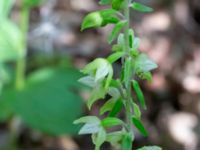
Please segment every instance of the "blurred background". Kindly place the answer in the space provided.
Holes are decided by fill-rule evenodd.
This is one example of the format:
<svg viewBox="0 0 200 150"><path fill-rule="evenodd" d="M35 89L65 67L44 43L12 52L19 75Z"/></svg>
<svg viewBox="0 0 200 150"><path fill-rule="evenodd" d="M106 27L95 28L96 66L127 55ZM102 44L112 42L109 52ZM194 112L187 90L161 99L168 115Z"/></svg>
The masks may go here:
<svg viewBox="0 0 200 150"><path fill-rule="evenodd" d="M89 12L103 8L98 5L98 0L49 0L43 3L38 0L33 1L25 0L16 0L15 2L11 0L0 0L0 149L5 150L94 150L90 136L77 136L79 127L72 125L73 120L85 114L98 115L98 110L102 103L96 103L91 112L88 111L84 103L90 92L76 81L82 76L79 71L86 63L97 57L104 57L111 53L111 48L106 42L107 35L112 28L111 26L80 33L80 25L84 16ZM148 54L160 66L153 74L153 79L152 83L143 82L142 85L148 106L148 110L143 112L143 121L150 133L149 137L145 138L136 132L136 137L133 150L144 145L160 145L165 150L200 150L200 0L139 0L143 3L153 7L155 11L149 14L143 14L135 12L131 13L132 27L141 39L140 50ZM114 150L108 144L104 144L102 150ZM115 65L115 68L120 68L120 63Z"/></svg>

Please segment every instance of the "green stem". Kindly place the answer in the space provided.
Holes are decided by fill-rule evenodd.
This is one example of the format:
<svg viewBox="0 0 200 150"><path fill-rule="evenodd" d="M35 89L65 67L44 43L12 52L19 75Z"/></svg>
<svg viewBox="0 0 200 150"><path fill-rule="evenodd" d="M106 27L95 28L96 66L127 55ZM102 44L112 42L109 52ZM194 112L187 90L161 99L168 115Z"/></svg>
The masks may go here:
<svg viewBox="0 0 200 150"><path fill-rule="evenodd" d="M20 90L21 89L24 87L25 81L25 77L26 61L27 45L27 35L29 24L29 8L23 7L21 11L21 20L20 25L23 38L22 41L23 39L22 43L21 56L17 61L16 64L16 74L15 85L16 89Z"/></svg>
<svg viewBox="0 0 200 150"><path fill-rule="evenodd" d="M131 92L131 86L130 82L131 78L131 74L128 80L130 80L126 83L128 83L125 87L127 92L126 107L126 114L127 120L128 132L132 134L133 134L132 125L132 110L131 103L132 99ZM129 39L129 34L130 18L130 13L129 4L129 0L126 0L126 2L125 6L126 6L124 10L124 14L127 21L127 23L124 29L125 41L125 50L127 54L127 57L124 59L126 60L130 58L130 54Z"/></svg>

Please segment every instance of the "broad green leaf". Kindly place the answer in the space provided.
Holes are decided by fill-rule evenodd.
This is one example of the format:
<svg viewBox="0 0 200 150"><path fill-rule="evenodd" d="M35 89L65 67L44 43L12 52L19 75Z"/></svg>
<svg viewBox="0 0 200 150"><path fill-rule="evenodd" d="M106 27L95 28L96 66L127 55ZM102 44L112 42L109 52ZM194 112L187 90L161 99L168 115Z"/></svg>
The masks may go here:
<svg viewBox="0 0 200 150"><path fill-rule="evenodd" d="M54 135L73 134L77 133L79 127L73 124L73 121L82 114L82 110L83 102L79 95L71 90L72 89L76 90L81 87L76 81L81 75L78 71L74 69L64 68L46 68L37 71L29 75L26 84L25 88L21 91L15 91L11 94L9 94L9 89L5 89L1 95L0 99L10 101L10 106L13 110L16 115L20 117L27 126L40 131L46 133Z"/></svg>
<svg viewBox="0 0 200 150"><path fill-rule="evenodd" d="M2 62L14 60L20 57L24 56L24 54L22 52L22 34L18 27L12 22L8 20L2 20L0 24L0 62Z"/></svg>
<svg viewBox="0 0 200 150"><path fill-rule="evenodd" d="M112 8L116 10L119 10L124 8L125 0L112 0Z"/></svg>
<svg viewBox="0 0 200 150"><path fill-rule="evenodd" d="M141 72L146 72L156 69L158 67L156 63L149 58L146 54L141 53L136 59L134 65L135 70L138 72L138 71Z"/></svg>
<svg viewBox="0 0 200 150"><path fill-rule="evenodd" d="M130 134L131 133L126 133L123 138L122 143L122 145L121 150L131 150L132 148L132 138Z"/></svg>
<svg viewBox="0 0 200 150"><path fill-rule="evenodd" d="M157 146L145 146L136 150L161 150L163 149Z"/></svg>
<svg viewBox="0 0 200 150"><path fill-rule="evenodd" d="M108 117L104 119L101 121L102 126L106 128L107 127L111 127L119 125L122 125L123 123L123 121L117 118L112 117Z"/></svg>
<svg viewBox="0 0 200 150"><path fill-rule="evenodd" d="M100 0L99 4L102 5L106 5L111 4L112 0Z"/></svg>
<svg viewBox="0 0 200 150"><path fill-rule="evenodd" d="M79 82L90 87L94 87L96 84L94 78L90 76L86 76L81 78L78 80Z"/></svg>
<svg viewBox="0 0 200 150"><path fill-rule="evenodd" d="M136 94L137 98L141 105L143 109L146 109L145 99L142 91L139 84L136 80L132 80L132 82L133 88Z"/></svg>
<svg viewBox="0 0 200 150"><path fill-rule="evenodd" d="M132 117L132 121L135 126L142 135L146 137L147 135L148 137L148 133L144 126L140 120L134 116Z"/></svg>
<svg viewBox="0 0 200 150"><path fill-rule="evenodd" d="M107 58L107 59L111 64L115 62L119 59L123 57L125 54L124 52L116 52L114 53Z"/></svg>
<svg viewBox="0 0 200 150"><path fill-rule="evenodd" d="M89 28L95 28L107 25L108 24L114 24L118 22L119 20L116 14L117 14L115 10L111 9L106 9L104 10L96 11L88 14L84 19L82 24L81 27L81 31L82 31Z"/></svg>
<svg viewBox="0 0 200 150"><path fill-rule="evenodd" d="M100 123L99 117L98 119L96 116L84 116L86 117L82 117L74 121L74 124L85 123L89 123L87 124L94 123Z"/></svg>
<svg viewBox="0 0 200 150"><path fill-rule="evenodd" d="M2 19L6 19L8 16L13 5L15 1L16 0L0 0L0 19L2 22Z"/></svg>
<svg viewBox="0 0 200 150"><path fill-rule="evenodd" d="M118 22L115 26L111 32L111 33L108 37L108 43L111 44L117 37L119 33L127 23L127 21L125 20Z"/></svg>
<svg viewBox="0 0 200 150"><path fill-rule="evenodd" d="M92 136L93 142L95 145L95 150L100 150L101 145L106 141L106 132L102 127L99 132L97 134L93 134Z"/></svg>
<svg viewBox="0 0 200 150"><path fill-rule="evenodd" d="M141 119L141 112L139 106L137 104L133 103L134 116L138 119Z"/></svg>
<svg viewBox="0 0 200 150"><path fill-rule="evenodd" d="M121 99L120 99L116 101L114 106L110 112L109 115L109 117L115 117L121 110L123 106L123 103Z"/></svg>
<svg viewBox="0 0 200 150"><path fill-rule="evenodd" d="M153 9L140 3L135 2L134 1L131 5L132 8L137 11L144 12L152 12L153 10Z"/></svg>
<svg viewBox="0 0 200 150"><path fill-rule="evenodd" d="M113 106L114 107L116 100L115 99L111 99L107 101L100 109L100 115L102 115L106 112L112 110Z"/></svg>
<svg viewBox="0 0 200 150"><path fill-rule="evenodd" d="M80 129L79 134L81 135L85 134L89 134L98 133L99 132L101 127L100 126L98 122L95 122L91 123L87 123Z"/></svg>

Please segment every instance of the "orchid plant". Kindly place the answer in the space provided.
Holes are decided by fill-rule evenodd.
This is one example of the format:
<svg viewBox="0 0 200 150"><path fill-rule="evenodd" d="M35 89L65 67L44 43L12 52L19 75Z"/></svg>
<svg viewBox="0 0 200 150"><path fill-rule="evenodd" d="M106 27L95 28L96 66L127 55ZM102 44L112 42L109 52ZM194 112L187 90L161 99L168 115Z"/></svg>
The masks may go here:
<svg viewBox="0 0 200 150"><path fill-rule="evenodd" d="M112 23L113 28L107 39L109 44L116 42L112 47L112 54L106 58L97 58L82 69L82 73L87 75L79 80L82 83L92 88L91 95L87 102L88 109L91 109L94 103L99 100L102 99L109 95L110 99L106 101L104 105L100 108L99 115L103 117L91 116L86 116L79 119L74 122L76 124L82 123L84 124L80 130L79 134L91 134L93 143L95 144L95 150L100 150L101 145L105 142L109 142L112 146L122 150L132 150L132 144L134 140L134 126L144 136L149 135L143 124L141 118L141 109L147 109L145 99L138 80L146 80L151 81L152 79L151 71L157 68L157 64L149 58L146 54L139 51L139 45L140 39L134 35L134 30L130 28L130 9L141 12L152 12L153 9L140 3L129 0L100 0L99 4L111 6L110 8L104 9L89 13L84 19L82 23L81 30L82 31L86 29L103 27ZM122 60L121 73L120 77L114 78L113 64L118 60ZM157 146L147 146L137 149L139 150L161 150L161 148ZM119 113L125 111L126 120L125 121L118 117L117 116ZM119 126L118 131L113 131L107 130L115 126ZM132 95L134 94L136 98Z"/></svg>

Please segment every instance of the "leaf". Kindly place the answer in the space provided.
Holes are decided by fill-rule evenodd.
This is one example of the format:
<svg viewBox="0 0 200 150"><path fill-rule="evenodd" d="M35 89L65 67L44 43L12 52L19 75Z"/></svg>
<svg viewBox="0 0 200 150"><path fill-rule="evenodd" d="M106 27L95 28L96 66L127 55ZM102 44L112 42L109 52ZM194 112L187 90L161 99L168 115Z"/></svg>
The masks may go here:
<svg viewBox="0 0 200 150"><path fill-rule="evenodd" d="M147 72L157 68L158 67L156 63L150 59L147 55L142 53L143 54L141 54L136 58L135 62L134 67L137 72Z"/></svg>
<svg viewBox="0 0 200 150"><path fill-rule="evenodd" d="M140 132L142 135L146 137L147 135L148 137L148 132L147 131L140 120L134 116L132 117L132 121L135 126Z"/></svg>
<svg viewBox="0 0 200 150"><path fill-rule="evenodd" d="M22 34L18 27L12 22L8 20L2 20L0 26L0 62L11 61L11 60L15 60L20 57L24 56L24 54L22 52Z"/></svg>
<svg viewBox="0 0 200 150"><path fill-rule="evenodd" d="M100 126L98 122L94 122L92 123L87 123L80 129L79 134L81 135L85 134L89 134L98 133L100 130Z"/></svg>
<svg viewBox="0 0 200 150"><path fill-rule="evenodd" d="M141 119L141 112L139 106L137 104L133 103L134 116L138 119Z"/></svg>
<svg viewBox="0 0 200 150"><path fill-rule="evenodd" d="M81 78L77 81L79 82L90 87L94 87L96 84L93 77L89 76L86 76Z"/></svg>
<svg viewBox="0 0 200 150"><path fill-rule="evenodd" d="M125 54L124 52L116 52L114 53L107 58L107 59L111 64L115 62L119 59L123 57Z"/></svg>
<svg viewBox="0 0 200 150"><path fill-rule="evenodd" d="M132 148L132 138L130 134L131 133L126 133L124 136L123 140L122 141L122 145L121 150L131 150Z"/></svg>
<svg viewBox="0 0 200 150"><path fill-rule="evenodd" d="M112 110L113 106L114 107L116 100L112 99L108 100L100 109L100 115L102 115L106 112Z"/></svg>
<svg viewBox="0 0 200 150"><path fill-rule="evenodd" d="M117 118L112 117L108 117L104 119L101 121L102 126L105 127L111 127L119 125L122 125L123 123L123 121Z"/></svg>
<svg viewBox="0 0 200 150"><path fill-rule="evenodd" d="M106 141L106 132L102 127L99 132L96 134L98 135L94 134L92 136L93 142L95 145L95 150L100 150L101 145Z"/></svg>
<svg viewBox="0 0 200 150"><path fill-rule="evenodd" d="M128 21L124 20L122 21L121 21L116 24L108 38L108 43L111 44L117 37L119 33L127 23L127 22Z"/></svg>
<svg viewBox="0 0 200 150"><path fill-rule="evenodd" d="M14 0L0 0L0 20L5 19L7 18L14 3Z"/></svg>
<svg viewBox="0 0 200 150"><path fill-rule="evenodd" d="M131 29L129 29L129 47L132 48L134 47L134 42L135 38L134 35L134 31Z"/></svg>
<svg viewBox="0 0 200 150"><path fill-rule="evenodd" d="M86 117L82 117L74 121L74 124L85 123L89 123L87 124L94 123L100 123L99 117L98 119L96 116L84 116Z"/></svg>
<svg viewBox="0 0 200 150"><path fill-rule="evenodd" d="M95 28L99 27L104 26L111 23L111 24L114 23L114 24L118 22L120 20L117 18L116 11L112 9L105 9L103 10L97 11L90 13L85 17L81 26L81 31L82 31L89 28Z"/></svg>
<svg viewBox="0 0 200 150"><path fill-rule="evenodd" d="M118 100L117 100L114 106L110 112L109 115L109 117L115 117L121 110L123 106L123 103L121 99L120 99Z"/></svg>
<svg viewBox="0 0 200 150"><path fill-rule="evenodd" d="M125 83L126 87L127 87L130 81L132 74L132 58L130 57L125 60L124 69L123 67L124 73L123 80Z"/></svg>
<svg viewBox="0 0 200 150"><path fill-rule="evenodd" d="M136 150L161 150L163 149L157 146L145 146Z"/></svg>
<svg viewBox="0 0 200 150"><path fill-rule="evenodd" d="M113 0L100 0L99 4L102 5L106 5L111 4L111 1Z"/></svg>
<svg viewBox="0 0 200 150"><path fill-rule="evenodd" d="M112 0L112 8L116 10L119 10L124 8L125 0Z"/></svg>
<svg viewBox="0 0 200 150"><path fill-rule="evenodd" d="M139 85L139 84L136 80L132 80L132 82L133 88L136 94L137 98L141 105L143 109L146 109L145 99L142 91Z"/></svg>
<svg viewBox="0 0 200 150"><path fill-rule="evenodd" d="M82 114L82 110L83 102L81 98L78 94L73 92L71 89L74 89L76 92L76 89L80 88L80 84L76 82L78 78L80 78L81 75L78 70L66 68L46 68L37 71L29 75L26 84L25 88L21 91L14 91L11 95L6 93L6 88L2 95L1 99L5 99L12 102L10 102L10 106L13 110L16 115L20 117L27 126L40 131L46 133L53 135L73 134L77 133L79 127L74 125L73 121Z"/></svg>
<svg viewBox="0 0 200 150"><path fill-rule="evenodd" d="M131 5L132 8L137 11L142 12L152 12L153 10L153 9L140 3L135 2L134 1Z"/></svg>

